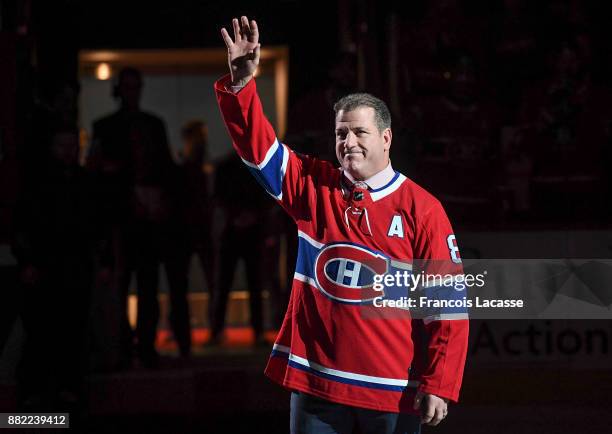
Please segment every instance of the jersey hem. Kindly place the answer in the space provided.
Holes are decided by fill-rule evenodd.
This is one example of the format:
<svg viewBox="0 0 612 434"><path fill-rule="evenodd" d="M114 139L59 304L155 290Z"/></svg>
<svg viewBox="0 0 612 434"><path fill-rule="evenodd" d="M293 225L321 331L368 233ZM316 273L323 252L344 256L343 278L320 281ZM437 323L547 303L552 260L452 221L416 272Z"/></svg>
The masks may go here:
<svg viewBox="0 0 612 434"><path fill-rule="evenodd" d="M408 414L416 415L421 414L416 410L403 410L397 407L385 406L376 406L371 404L370 402L352 399L338 397L318 390L313 390L307 385L288 380L280 380L269 374L266 374L271 380L289 390L301 392L315 396L332 402L355 407L384 412Z"/></svg>

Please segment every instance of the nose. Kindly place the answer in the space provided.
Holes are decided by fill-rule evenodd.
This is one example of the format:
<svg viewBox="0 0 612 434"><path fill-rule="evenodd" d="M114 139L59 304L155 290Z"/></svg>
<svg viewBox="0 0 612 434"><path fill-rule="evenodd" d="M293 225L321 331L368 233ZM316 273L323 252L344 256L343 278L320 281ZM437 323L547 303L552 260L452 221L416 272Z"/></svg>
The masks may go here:
<svg viewBox="0 0 612 434"><path fill-rule="evenodd" d="M345 149L349 149L357 145L357 137L353 132L349 131L346 136L344 143Z"/></svg>

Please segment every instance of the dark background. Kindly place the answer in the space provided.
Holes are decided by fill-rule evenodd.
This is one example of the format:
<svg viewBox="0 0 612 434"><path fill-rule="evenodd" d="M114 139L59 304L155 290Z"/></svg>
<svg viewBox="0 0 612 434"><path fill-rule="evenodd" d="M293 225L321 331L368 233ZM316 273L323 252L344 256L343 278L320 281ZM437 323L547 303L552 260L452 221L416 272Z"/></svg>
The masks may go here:
<svg viewBox="0 0 612 434"><path fill-rule="evenodd" d="M363 1L309 2L289 1L254 2L193 2L35 2L3 1L3 42L6 47L5 80L5 146L28 146L25 134L37 105L46 104L64 84L78 81L77 53L79 49L220 47L219 28L229 26L231 17L245 14L259 21L263 45L288 45L290 50L289 111L289 140L312 125L303 119L318 95L328 91L331 96L355 89L368 91L390 102L394 118L396 168L423 184L444 202L455 226L474 228L577 227L608 226L610 209L603 197L610 194L610 130L609 101L612 66L610 47L609 12L605 2L589 1L458 1L375 2ZM471 117L465 113L454 120L443 98L451 94L454 78L467 71L476 113ZM474 199L479 203L466 212L467 202L460 197ZM439 142L451 137L457 143L440 147ZM327 156L307 144L303 151ZM559 76L562 70L575 70L568 79ZM389 48L393 43L397 47L394 59ZM529 197L523 205L515 195ZM518 193L518 183L529 183ZM298 137L293 147L302 146ZM551 112L553 119L543 120ZM564 178L549 182L547 178Z"/></svg>
<svg viewBox="0 0 612 434"><path fill-rule="evenodd" d="M393 113L394 131L393 166L416 180L441 199L458 233L473 231L505 234L555 231L569 235L579 230L590 241L575 255L609 257L609 231L611 223L612 165L612 49L609 5L603 1L453 1L449 0L400 2L350 1L307 2L298 0L214 2L198 1L1 1L0 6L0 188L2 192L0 243L8 243L11 207L38 152L35 141L38 115L65 84L78 82L78 51L84 49L221 47L220 27L229 26L231 17L245 15L258 21L264 45L288 45L290 54L288 144L325 158L330 150L313 147L300 133L313 127L302 113L330 113L331 108L315 95L336 95L356 89L374 93L389 102ZM554 330L604 330L609 339L598 350L542 354L529 350L526 324L502 325L494 351L480 324L474 324L472 339L461 404L451 408L451 417L432 432L604 432L610 408L610 322L570 321L555 325ZM268 351L230 350L202 356L188 365L166 360L163 370L110 376L94 375L88 378L87 399L74 414L83 432L288 432L287 394L269 383L261 374ZM525 352L511 355L504 348L504 329L519 330L525 338ZM9 384L0 395L0 409L14 412L16 391ZM508 256L530 257L532 250L528 241ZM319 123L321 134L331 133L332 124ZM466 248L464 258L483 254ZM5 301L11 299L4 285L0 292ZM539 321L542 334L552 327ZM534 237L533 245L541 247L543 239ZM602 244L606 253L591 247ZM395 55L388 49L396 43ZM502 245L492 252L504 252Z"/></svg>

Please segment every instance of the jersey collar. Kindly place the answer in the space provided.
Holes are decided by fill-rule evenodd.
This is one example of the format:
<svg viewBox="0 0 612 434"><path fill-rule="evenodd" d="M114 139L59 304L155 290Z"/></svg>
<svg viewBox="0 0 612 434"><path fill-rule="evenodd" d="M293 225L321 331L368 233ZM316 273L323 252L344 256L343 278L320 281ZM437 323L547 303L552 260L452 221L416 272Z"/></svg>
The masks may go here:
<svg viewBox="0 0 612 434"><path fill-rule="evenodd" d="M389 162L385 169L380 171L369 178L363 181L367 184L368 188L375 191L383 188L389 184L393 180L396 175L396 173L393 169L390 162ZM350 183L351 184L358 182L346 171L342 171Z"/></svg>
<svg viewBox="0 0 612 434"><path fill-rule="evenodd" d="M371 199L375 202L389 195L397 190L407 178L400 173L393 170L390 162L386 168L364 181L367 184ZM351 190L351 186L355 183L355 179L349 174L341 169L343 173L341 184L343 195L346 195Z"/></svg>

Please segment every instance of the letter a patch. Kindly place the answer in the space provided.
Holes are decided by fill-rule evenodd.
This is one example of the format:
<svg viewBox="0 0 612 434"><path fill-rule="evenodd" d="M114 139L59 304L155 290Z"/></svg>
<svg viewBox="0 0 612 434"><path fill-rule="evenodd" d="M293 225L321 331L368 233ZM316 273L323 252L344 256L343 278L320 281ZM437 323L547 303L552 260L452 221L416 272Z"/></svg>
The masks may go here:
<svg viewBox="0 0 612 434"><path fill-rule="evenodd" d="M404 235L402 219L400 215L395 215L392 219L388 232L388 236L391 237L396 236L400 238L404 238Z"/></svg>

